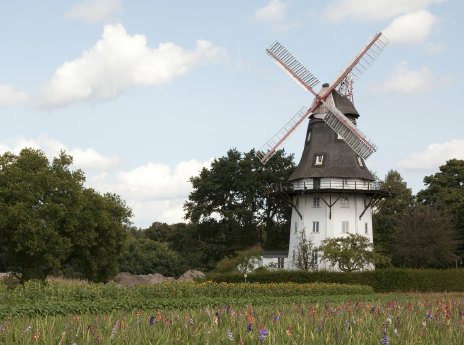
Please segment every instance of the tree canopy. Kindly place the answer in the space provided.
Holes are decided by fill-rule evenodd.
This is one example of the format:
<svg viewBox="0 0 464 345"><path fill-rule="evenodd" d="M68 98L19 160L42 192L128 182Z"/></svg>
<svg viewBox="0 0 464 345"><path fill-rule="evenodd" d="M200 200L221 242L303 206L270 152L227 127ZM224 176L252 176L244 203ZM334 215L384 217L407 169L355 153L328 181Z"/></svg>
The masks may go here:
<svg viewBox="0 0 464 345"><path fill-rule="evenodd" d="M341 271L350 272L367 268L377 263L384 265L389 264L389 259L385 256L377 253L373 250L373 246L369 239L364 236L357 234L348 234L346 237L329 238L322 241L318 249L323 252L321 259L329 261L332 267L338 267Z"/></svg>
<svg viewBox="0 0 464 345"><path fill-rule="evenodd" d="M24 149L17 155L8 152L0 156L0 247L4 269L14 272L24 281L32 278L45 279L51 272L58 272L64 268L76 270L91 280L106 281L117 272L118 252L125 235L125 226L129 221L131 211L118 196L107 194L103 196L92 190L83 187L84 175L80 170L71 171L72 157L62 152L50 162L42 151L30 149Z"/></svg>
<svg viewBox="0 0 464 345"><path fill-rule="evenodd" d="M273 187L280 182L287 180L294 168L293 155L286 156L284 151L278 151L266 165L261 164L254 149L246 153L241 153L235 149L230 149L225 156L214 160L209 168L204 168L199 175L190 179L193 189L184 205L187 219L196 224L208 224L216 229L216 242L222 242L229 247L225 255L254 245L258 243L275 248L288 246L288 231L287 227L291 213L291 209L286 199L281 196L271 193Z"/></svg>
<svg viewBox="0 0 464 345"><path fill-rule="evenodd" d="M400 173L394 170L390 170L386 175L384 180L380 182L381 189L390 191L392 196L383 198L377 205L376 209L373 215L373 227L374 243L376 250L386 255L391 255L392 251L393 233L397 220L411 208L414 205L415 201L414 197L410 188L408 188Z"/></svg>
<svg viewBox="0 0 464 345"><path fill-rule="evenodd" d="M464 160L452 159L438 169L441 171L424 178L425 189L421 191L417 194L417 198L418 202L424 205L432 206L441 211L449 217L452 223L456 240L458 245L458 253L461 258L464 257Z"/></svg>
<svg viewBox="0 0 464 345"><path fill-rule="evenodd" d="M457 256L455 255L456 243L453 237L453 228L450 220L447 215L431 206L426 206L420 205L410 209L408 212L400 216L397 221L395 226L392 247L392 259L395 266L415 268L443 268L452 267L455 263Z"/></svg>

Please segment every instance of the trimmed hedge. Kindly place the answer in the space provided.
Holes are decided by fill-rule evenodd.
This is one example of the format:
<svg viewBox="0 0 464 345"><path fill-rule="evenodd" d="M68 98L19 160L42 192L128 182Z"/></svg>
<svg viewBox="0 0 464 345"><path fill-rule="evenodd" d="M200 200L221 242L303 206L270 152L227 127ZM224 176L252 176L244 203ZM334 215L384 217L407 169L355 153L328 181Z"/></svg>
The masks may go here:
<svg viewBox="0 0 464 345"><path fill-rule="evenodd" d="M310 283L317 282L371 286L375 292L463 292L464 290L464 269L449 269L445 270L429 269L378 269L373 271L355 272L348 273L342 272L318 271L312 272L279 270L278 271L254 273L248 274L247 281L251 282L266 283L286 282L303 283ZM207 275L206 279L218 282L243 282L244 278L242 274L233 273L229 274L214 274L212 273Z"/></svg>

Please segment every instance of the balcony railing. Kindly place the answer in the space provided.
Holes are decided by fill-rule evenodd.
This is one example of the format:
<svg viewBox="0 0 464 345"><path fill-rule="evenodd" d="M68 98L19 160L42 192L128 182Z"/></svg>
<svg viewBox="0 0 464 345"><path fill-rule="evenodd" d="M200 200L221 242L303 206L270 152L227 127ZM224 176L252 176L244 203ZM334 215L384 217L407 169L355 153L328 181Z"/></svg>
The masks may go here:
<svg viewBox="0 0 464 345"><path fill-rule="evenodd" d="M380 185L378 182L358 181L337 181L331 180L325 181L323 180L319 181L309 181L287 182L281 184L280 187L281 191L288 192L296 191L315 190L340 190L355 191L359 190L364 191L380 191Z"/></svg>

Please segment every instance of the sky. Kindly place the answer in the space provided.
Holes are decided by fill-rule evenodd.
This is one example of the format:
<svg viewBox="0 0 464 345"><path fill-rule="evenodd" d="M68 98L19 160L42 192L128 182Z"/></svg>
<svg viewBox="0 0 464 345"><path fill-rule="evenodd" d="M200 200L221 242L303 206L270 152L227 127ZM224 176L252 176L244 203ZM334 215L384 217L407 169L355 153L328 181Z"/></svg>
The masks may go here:
<svg viewBox="0 0 464 345"><path fill-rule="evenodd" d="M423 178L436 172L450 158L464 159L464 75L462 35L464 31L464 0L336 0L190 1L106 0L60 1L49 0L35 1L17 0L0 3L0 110L0 154L9 151L16 153L26 147L41 149L51 158L63 150L74 157L73 169L82 169L86 176L86 185L99 191L119 194L133 210L133 226L146 227L155 221L173 223L185 221L182 206L191 191L190 177L195 176L215 158L224 156L231 147L246 152L253 148L258 149L302 107L311 105L312 97L285 74L266 56L265 50L277 39L323 83L332 81L377 31L382 31L391 43L354 85L354 103L360 115L358 126L379 148L365 163L381 180L390 169L398 170L414 193L424 188ZM282 145L286 152L294 154L298 163L303 147L306 122Z"/></svg>

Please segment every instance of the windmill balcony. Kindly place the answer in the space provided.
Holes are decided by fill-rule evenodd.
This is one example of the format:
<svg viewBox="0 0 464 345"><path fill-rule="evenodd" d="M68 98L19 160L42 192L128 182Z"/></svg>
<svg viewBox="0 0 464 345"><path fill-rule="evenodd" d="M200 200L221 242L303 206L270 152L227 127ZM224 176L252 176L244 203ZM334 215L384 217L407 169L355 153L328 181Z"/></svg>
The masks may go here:
<svg viewBox="0 0 464 345"><path fill-rule="evenodd" d="M327 178L321 179L308 179L295 181L291 182L281 183L278 188L278 191L290 194L312 193L317 192L321 193L328 192L338 192L336 193L344 192L351 193L356 191L369 194L388 194L388 191L381 190L379 182L374 182L362 180L331 179Z"/></svg>

